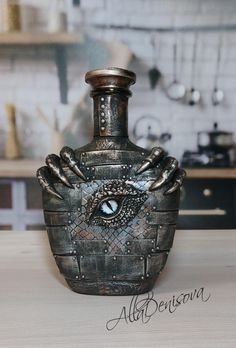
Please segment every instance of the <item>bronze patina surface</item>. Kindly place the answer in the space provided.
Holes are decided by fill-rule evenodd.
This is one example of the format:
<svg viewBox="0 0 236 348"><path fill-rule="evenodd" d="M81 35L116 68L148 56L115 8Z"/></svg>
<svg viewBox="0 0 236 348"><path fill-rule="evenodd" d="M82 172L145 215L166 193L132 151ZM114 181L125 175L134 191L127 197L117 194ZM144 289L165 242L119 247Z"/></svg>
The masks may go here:
<svg viewBox="0 0 236 348"><path fill-rule="evenodd" d="M91 71L86 74L86 82L92 86L91 95L94 101L94 138L90 143L81 148L74 150L66 146L62 149L59 156L52 154L46 158L46 166L39 168L37 175L39 182L43 189L43 201L45 221L52 251L60 271L73 291L86 294L113 295L131 295L147 292L151 289L165 264L173 241L178 213L180 188L185 174L183 170L179 169L177 160L167 156L162 148L155 148L150 152L133 144L128 137L127 117L128 99L131 94L129 88L135 81L135 74L129 71L117 68L110 68Z"/></svg>

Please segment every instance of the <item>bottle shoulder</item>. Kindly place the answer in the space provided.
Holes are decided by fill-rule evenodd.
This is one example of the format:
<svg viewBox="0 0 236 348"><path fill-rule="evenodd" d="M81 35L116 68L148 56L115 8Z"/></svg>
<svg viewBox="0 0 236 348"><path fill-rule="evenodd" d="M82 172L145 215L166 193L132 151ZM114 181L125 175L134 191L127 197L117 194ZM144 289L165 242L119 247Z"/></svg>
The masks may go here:
<svg viewBox="0 0 236 348"><path fill-rule="evenodd" d="M84 152L91 151L114 150L133 151L139 153L143 153L147 154L148 150L136 145L129 140L129 138L125 137L95 137L90 143L75 150L75 151L79 156L79 153Z"/></svg>

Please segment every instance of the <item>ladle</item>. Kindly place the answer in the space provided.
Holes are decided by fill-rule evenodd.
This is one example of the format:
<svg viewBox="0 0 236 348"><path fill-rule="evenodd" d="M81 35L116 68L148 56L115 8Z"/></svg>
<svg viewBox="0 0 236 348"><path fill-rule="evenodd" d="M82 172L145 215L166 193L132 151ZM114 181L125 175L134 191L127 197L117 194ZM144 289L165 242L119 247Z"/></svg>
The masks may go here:
<svg viewBox="0 0 236 348"><path fill-rule="evenodd" d="M194 87L195 85L196 67L197 49L198 38L198 34L196 33L195 32L195 37L193 49L192 68L191 81L192 79L192 86L190 90L188 91L187 96L187 101L189 105L194 106L194 105L199 103L200 102L201 94L199 90Z"/></svg>
<svg viewBox="0 0 236 348"><path fill-rule="evenodd" d="M224 91L218 88L218 83L220 71L221 56L222 42L222 32L219 37L218 49L217 56L216 70L215 75L214 84L214 88L212 94L212 103L215 107L216 106L222 103L224 99Z"/></svg>
<svg viewBox="0 0 236 348"><path fill-rule="evenodd" d="M177 39L176 39L173 46L173 81L168 87L166 92L168 97L173 100L178 100L182 99L185 95L186 93L186 89L184 85L178 81L177 74Z"/></svg>

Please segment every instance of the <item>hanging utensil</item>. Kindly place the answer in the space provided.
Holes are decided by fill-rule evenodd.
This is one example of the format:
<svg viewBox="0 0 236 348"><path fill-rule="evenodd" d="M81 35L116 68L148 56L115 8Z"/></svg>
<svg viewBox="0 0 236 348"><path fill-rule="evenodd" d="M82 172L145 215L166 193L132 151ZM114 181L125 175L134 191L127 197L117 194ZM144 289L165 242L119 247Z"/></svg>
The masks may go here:
<svg viewBox="0 0 236 348"><path fill-rule="evenodd" d="M156 60L157 55L156 54L156 44L155 40L154 35L152 35L151 40L152 49L153 53L153 66L148 72L149 79L151 90L155 89L157 85L159 80L162 76L161 72L160 71L157 67Z"/></svg>
<svg viewBox="0 0 236 348"><path fill-rule="evenodd" d="M195 37L193 49L192 66L191 78L192 82L192 86L190 90L188 91L187 96L187 101L189 105L193 106L199 103L201 98L201 94L199 90L194 87L195 86L196 68L197 51L198 39L198 33L195 33Z"/></svg>
<svg viewBox="0 0 236 348"><path fill-rule="evenodd" d="M219 36L218 48L217 53L217 59L215 76L214 81L214 88L212 94L212 104L215 106L221 104L224 99L224 94L223 90L219 89L218 86L218 82L220 73L221 59L222 41L222 32Z"/></svg>
<svg viewBox="0 0 236 348"><path fill-rule="evenodd" d="M177 34L176 37L173 47L173 81L168 87L166 92L168 97L173 100L178 100L182 99L185 95L186 93L186 89L184 85L178 81L177 74L177 58L178 60L177 53Z"/></svg>

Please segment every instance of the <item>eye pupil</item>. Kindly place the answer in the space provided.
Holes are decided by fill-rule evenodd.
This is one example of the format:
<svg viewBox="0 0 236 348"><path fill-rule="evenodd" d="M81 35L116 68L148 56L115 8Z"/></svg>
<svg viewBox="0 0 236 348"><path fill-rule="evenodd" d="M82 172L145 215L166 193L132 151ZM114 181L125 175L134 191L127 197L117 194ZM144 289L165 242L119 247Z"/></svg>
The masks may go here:
<svg viewBox="0 0 236 348"><path fill-rule="evenodd" d="M103 202L100 209L101 209L102 212L107 215L111 215L115 213L116 212L118 208L118 204L117 201L113 200L108 200L104 202Z"/></svg>

